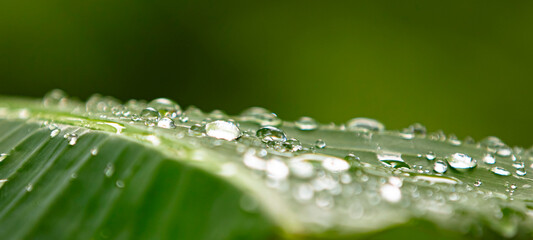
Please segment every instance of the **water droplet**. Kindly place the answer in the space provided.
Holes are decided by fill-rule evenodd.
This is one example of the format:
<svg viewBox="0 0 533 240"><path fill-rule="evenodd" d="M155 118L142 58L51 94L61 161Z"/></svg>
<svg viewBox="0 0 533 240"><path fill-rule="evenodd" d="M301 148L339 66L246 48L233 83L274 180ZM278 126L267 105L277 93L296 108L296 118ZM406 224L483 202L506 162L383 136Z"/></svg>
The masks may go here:
<svg viewBox="0 0 533 240"><path fill-rule="evenodd" d="M400 153L386 152L382 152L377 154L377 157L379 161L383 164L388 167L397 168L410 168L410 167L407 163L406 164L402 158Z"/></svg>
<svg viewBox="0 0 533 240"><path fill-rule="evenodd" d="M465 154L461 153L455 153L450 156L452 157L448 157L447 160L450 166L455 169L469 169L473 168L477 166L476 160Z"/></svg>
<svg viewBox="0 0 533 240"><path fill-rule="evenodd" d="M191 126L190 125L189 132L188 130L189 135L194 136L200 136L204 134L205 132L205 128L200 124L195 124Z"/></svg>
<svg viewBox="0 0 533 240"><path fill-rule="evenodd" d="M93 148L93 150L92 148L90 152L92 156L96 156L98 153L98 149L97 148Z"/></svg>
<svg viewBox="0 0 533 240"><path fill-rule="evenodd" d="M414 139L415 135L414 131L410 129L406 128L407 129L403 129L400 133L400 137L403 139L409 140Z"/></svg>
<svg viewBox="0 0 533 240"><path fill-rule="evenodd" d="M108 177L112 177L114 173L115 169L113 164L112 163L108 163L105 168L104 171L105 176Z"/></svg>
<svg viewBox="0 0 533 240"><path fill-rule="evenodd" d="M121 189L125 187L125 183L121 180L117 180L115 183L115 184L117 188L121 188Z"/></svg>
<svg viewBox="0 0 533 240"><path fill-rule="evenodd" d="M33 189L33 185L34 184L30 183L25 187L25 189L27 192L31 192Z"/></svg>
<svg viewBox="0 0 533 240"><path fill-rule="evenodd" d="M348 170L350 168L350 164L346 161L342 159L333 157L329 157L322 160L322 166L327 170L331 172L340 172Z"/></svg>
<svg viewBox="0 0 533 240"><path fill-rule="evenodd" d="M456 135L452 134L450 134L448 138L448 142L453 145L456 146L457 146L461 145L461 141L458 139Z"/></svg>
<svg viewBox="0 0 533 240"><path fill-rule="evenodd" d="M56 128L52 130L50 134L50 137L53 138L59 135L61 131L59 128Z"/></svg>
<svg viewBox="0 0 533 240"><path fill-rule="evenodd" d="M255 155L256 151L254 149L250 149L244 154L243 163L248 167L252 169L259 170L263 170L266 168L266 164L265 160L262 159Z"/></svg>
<svg viewBox="0 0 533 240"><path fill-rule="evenodd" d="M162 119L157 122L157 126L161 128L169 129L173 129L176 128L174 121L171 118L167 117L163 117Z"/></svg>
<svg viewBox="0 0 533 240"><path fill-rule="evenodd" d="M305 117L302 117L298 120L295 123L296 127L301 130L306 131L315 130L318 126L317 122L312 118L303 116Z"/></svg>
<svg viewBox="0 0 533 240"><path fill-rule="evenodd" d="M67 139L68 144L72 146L76 144L78 140L78 138L79 138L77 134L73 133L68 133L64 135L64 138Z"/></svg>
<svg viewBox="0 0 533 240"><path fill-rule="evenodd" d="M474 183L474 186L478 187L482 185L482 181L478 179L478 181L477 179Z"/></svg>
<svg viewBox="0 0 533 240"><path fill-rule="evenodd" d="M243 119L243 120L256 122L262 126L277 126L281 125L282 121L278 118L276 114L266 109L258 107L252 107L240 113Z"/></svg>
<svg viewBox="0 0 533 240"><path fill-rule="evenodd" d="M4 184L9 180L7 179L0 179L0 188L2 188Z"/></svg>
<svg viewBox="0 0 533 240"><path fill-rule="evenodd" d="M368 118L354 118L350 120L349 120L346 125L347 129L353 131L384 131L385 128L383 124L376 120Z"/></svg>
<svg viewBox="0 0 533 240"><path fill-rule="evenodd" d="M525 166L524 162L518 161L520 162L513 162L512 165L515 169L520 169L525 167Z"/></svg>
<svg viewBox="0 0 533 240"><path fill-rule="evenodd" d="M486 164L495 164L496 160L494 156L492 154L486 153L488 154L485 154L483 158L483 162Z"/></svg>
<svg viewBox="0 0 533 240"><path fill-rule="evenodd" d="M489 170L495 174L502 176L510 176L511 174L510 172L505 169L501 167L493 167Z"/></svg>
<svg viewBox="0 0 533 240"><path fill-rule="evenodd" d="M285 134L282 130L275 127L269 126L260 129L256 131L256 136L264 142L266 143L271 142L285 142L287 139Z"/></svg>
<svg viewBox="0 0 533 240"><path fill-rule="evenodd" d="M391 184L385 184L380 187L380 194L383 199L387 201L392 203L396 203L400 201L402 197L402 194L400 188Z"/></svg>
<svg viewBox="0 0 533 240"><path fill-rule="evenodd" d="M165 98L159 98L151 101L148 105L150 107L157 110L160 114L162 116L172 119L174 119L181 115L181 109L179 105L173 101Z"/></svg>
<svg viewBox="0 0 533 240"><path fill-rule="evenodd" d="M266 162L266 167L265 169L267 174L270 178L277 179L285 179L289 174L289 169L286 164L282 161L278 159L271 159Z"/></svg>
<svg viewBox="0 0 533 240"><path fill-rule="evenodd" d="M434 164L433 170L438 173L442 173L441 174L446 172L447 170L447 165L444 161L440 160L437 160Z"/></svg>
<svg viewBox="0 0 533 240"><path fill-rule="evenodd" d="M512 150L510 148L506 147L501 147L503 148L498 149L496 153L498 155L502 157L507 157L511 155L512 154Z"/></svg>
<svg viewBox="0 0 533 240"><path fill-rule="evenodd" d="M0 156L0 162L1 162L6 159L9 155L10 154L5 153L1 153Z"/></svg>
<svg viewBox="0 0 533 240"><path fill-rule="evenodd" d="M43 104L46 106L52 106L65 105L67 101L67 95L64 91L57 89L55 89L51 91L45 94L45 95L43 98Z"/></svg>
<svg viewBox="0 0 533 240"><path fill-rule="evenodd" d="M155 109L151 107L146 107L148 108L143 109L140 114L141 119L145 121L145 125L150 126L155 126L155 125L159 120L161 118L161 114Z"/></svg>
<svg viewBox="0 0 533 240"><path fill-rule="evenodd" d="M315 146L320 149L322 149L326 147L326 142L324 140L320 139L319 139L315 142Z"/></svg>
<svg viewBox="0 0 533 240"><path fill-rule="evenodd" d="M526 171L525 168L520 168L522 169L517 169L516 172L517 175L520 176L524 176L526 175Z"/></svg>
<svg viewBox="0 0 533 240"><path fill-rule="evenodd" d="M434 160L436 157L435 153L431 152L430 152L425 155L427 160Z"/></svg>
<svg viewBox="0 0 533 240"><path fill-rule="evenodd" d="M295 152L302 150L303 148L299 140L298 140L294 138L289 138L291 139L287 139L284 143L283 141L282 145L286 151Z"/></svg>
<svg viewBox="0 0 533 240"><path fill-rule="evenodd" d="M237 125L235 123L227 121L219 120L218 120L206 124L206 133L208 136L229 141L235 140L241 136L241 132Z"/></svg>

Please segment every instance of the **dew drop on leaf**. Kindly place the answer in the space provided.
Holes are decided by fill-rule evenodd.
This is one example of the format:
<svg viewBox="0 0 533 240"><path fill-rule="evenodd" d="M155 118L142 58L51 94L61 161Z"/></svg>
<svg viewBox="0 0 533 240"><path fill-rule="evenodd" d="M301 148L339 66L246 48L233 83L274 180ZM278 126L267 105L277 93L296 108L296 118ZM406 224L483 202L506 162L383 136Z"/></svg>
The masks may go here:
<svg viewBox="0 0 533 240"><path fill-rule="evenodd" d="M489 170L493 173L497 175L504 176L510 176L511 174L510 172L505 169L501 167L493 167Z"/></svg>
<svg viewBox="0 0 533 240"><path fill-rule="evenodd" d="M383 124L378 121L374 119L366 118L353 118L346 123L346 128L351 131L383 131L385 128Z"/></svg>
<svg viewBox="0 0 533 240"><path fill-rule="evenodd" d="M451 167L455 169L471 169L477 166L476 160L465 154L461 153L455 153L446 159Z"/></svg>
<svg viewBox="0 0 533 240"><path fill-rule="evenodd" d="M315 130L318 126L317 122L312 118L303 116L305 117L302 117L294 123L299 130L306 131Z"/></svg>
<svg viewBox="0 0 533 240"><path fill-rule="evenodd" d="M238 126L234 123L229 121L218 120L206 124L205 129L208 136L229 141L235 140L241 136L241 132Z"/></svg>
<svg viewBox="0 0 533 240"><path fill-rule="evenodd" d="M260 140L266 143L271 142L285 142L287 139L285 134L282 130L275 127L269 126L257 130L256 135Z"/></svg>

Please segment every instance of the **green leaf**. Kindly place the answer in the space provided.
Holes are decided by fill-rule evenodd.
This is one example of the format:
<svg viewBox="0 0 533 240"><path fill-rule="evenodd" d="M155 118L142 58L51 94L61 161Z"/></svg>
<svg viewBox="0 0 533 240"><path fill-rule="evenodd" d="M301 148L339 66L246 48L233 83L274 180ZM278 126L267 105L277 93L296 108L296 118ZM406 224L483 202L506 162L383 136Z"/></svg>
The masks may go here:
<svg viewBox="0 0 533 240"><path fill-rule="evenodd" d="M69 98L60 91L53 91L42 100L2 97L0 101L0 182L0 236L4 239L263 239L364 238L387 239L392 237L416 239L483 238L497 237L532 238L532 177L528 172L533 161L533 151L517 147L511 148L492 136L477 143L469 139L462 141L442 133L426 133L423 126L416 124L401 131L391 131L375 120L359 118L341 125L316 123L312 118L303 118L295 122L282 120L266 109L252 108L237 116L229 116L219 110L207 114L192 106L184 111L171 100L133 101L123 104L112 98L95 95L85 103Z"/></svg>

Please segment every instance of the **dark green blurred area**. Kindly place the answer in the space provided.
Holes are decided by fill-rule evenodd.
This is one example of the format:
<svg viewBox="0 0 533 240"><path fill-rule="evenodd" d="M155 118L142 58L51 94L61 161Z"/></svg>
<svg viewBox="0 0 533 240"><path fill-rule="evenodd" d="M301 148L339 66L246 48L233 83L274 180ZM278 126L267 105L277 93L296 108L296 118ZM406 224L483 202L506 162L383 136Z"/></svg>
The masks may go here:
<svg viewBox="0 0 533 240"><path fill-rule="evenodd" d="M329 1L149 1L143 0L89 1L7 1L0 2L0 94L39 97L52 88L61 88L71 95L84 99L96 92L122 99L167 97L177 100L182 106L195 105L205 110L222 109L233 115L250 106L259 105L275 111L282 119L295 119L305 114L323 122L344 122L353 117L363 116L379 119L390 129L401 129L417 121L425 124L431 132L441 128L447 133L455 133L461 138L471 134L477 140L490 135L498 136L511 145L531 146L533 142L533 99L531 95L533 84L533 2L477 1L355 1L351 2Z"/></svg>

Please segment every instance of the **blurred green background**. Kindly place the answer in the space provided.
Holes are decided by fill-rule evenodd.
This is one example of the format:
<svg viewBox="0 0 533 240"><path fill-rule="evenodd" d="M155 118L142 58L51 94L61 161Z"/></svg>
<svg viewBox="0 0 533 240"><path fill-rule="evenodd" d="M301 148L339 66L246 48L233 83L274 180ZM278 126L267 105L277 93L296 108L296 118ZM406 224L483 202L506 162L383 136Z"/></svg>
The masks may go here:
<svg viewBox="0 0 533 240"><path fill-rule="evenodd" d="M379 119L390 129L400 129L419 121L432 130L442 129L447 133L456 133L460 138L470 135L477 140L490 135L498 136L511 145L531 146L533 142L532 108L533 70L533 1L347 1L172 1L168 0L20 1L9 0L0 2L0 94L39 97L52 88L61 88L71 95L84 99L96 92L126 100L130 98L148 99L166 97L177 100L182 106L195 105L205 110L222 109L233 115L250 106L259 105L275 111L282 119L295 119L305 114L323 122L344 122L351 118L361 116Z"/></svg>

